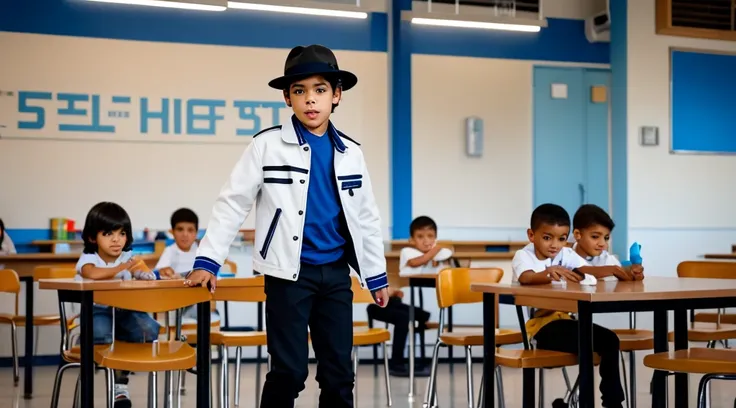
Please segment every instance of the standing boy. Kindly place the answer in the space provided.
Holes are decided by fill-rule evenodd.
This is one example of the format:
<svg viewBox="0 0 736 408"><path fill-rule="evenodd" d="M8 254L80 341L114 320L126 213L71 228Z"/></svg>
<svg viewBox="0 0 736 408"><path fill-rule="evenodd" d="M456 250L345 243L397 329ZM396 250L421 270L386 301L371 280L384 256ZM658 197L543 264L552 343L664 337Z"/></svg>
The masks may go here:
<svg viewBox="0 0 736 408"><path fill-rule="evenodd" d="M581 282L584 274L592 274L602 269L616 267L592 267L572 249L566 246L570 228L570 218L566 210L559 205L551 204L542 204L533 211L528 236L531 243L522 249L517 251L512 262L513 279L523 285L547 284L557 281ZM539 349L578 354L578 344L575 340L578 336L578 323L567 314L559 311L538 310L526 324L527 333L535 342ZM600 357L599 371L601 376L600 388L603 408L621 408L624 397L623 389L620 381L619 362L619 338L614 332L604 327L593 324L593 349ZM555 401L555 407L565 406L562 401Z"/></svg>
<svg viewBox="0 0 736 408"><path fill-rule="evenodd" d="M351 362L352 340L352 299L350 266L357 272L362 285L367 286L380 306L388 302L388 287L380 219L364 157L357 143L336 129L328 119L341 100L342 93L357 84L356 75L339 69L334 53L323 45L296 46L287 57L283 76L271 81L268 86L282 91L286 103L295 113L285 124L267 129L256 135L235 167L214 206L210 222L197 254L193 271L184 282L190 285L210 285L214 291L217 272L228 253L229 246L252 207L256 202L256 230L254 270L265 275L267 336L272 365L264 386L261 408L292 407L308 375L308 345L310 336L318 363L316 377L321 389L318 406L325 408L352 407L354 378Z"/></svg>
<svg viewBox="0 0 736 408"><path fill-rule="evenodd" d="M577 210L573 218L573 234L575 238L574 250L592 266L606 267L591 270L597 278L605 280L643 280L644 267L637 263L628 268L622 269L619 260L607 251L611 233L615 226L614 222L604 209L592 204L584 204Z"/></svg>

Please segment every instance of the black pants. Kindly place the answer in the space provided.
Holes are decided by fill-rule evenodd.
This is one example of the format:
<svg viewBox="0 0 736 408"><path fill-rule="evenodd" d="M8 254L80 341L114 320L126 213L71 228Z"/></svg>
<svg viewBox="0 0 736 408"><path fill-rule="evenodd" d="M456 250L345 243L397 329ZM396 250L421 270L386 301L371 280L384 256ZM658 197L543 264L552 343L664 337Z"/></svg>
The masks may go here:
<svg viewBox="0 0 736 408"><path fill-rule="evenodd" d="M618 336L609 329L593 324L593 351L601 357L599 369L601 378L600 387L602 405L607 408L620 408L624 399L624 393L621 385L619 368L620 348ZM574 320L556 320L544 325L534 337L537 343L537 348L541 349L578 354L578 322Z"/></svg>
<svg viewBox="0 0 736 408"><path fill-rule="evenodd" d="M403 303L401 298L397 297L391 297L386 307L382 308L374 304L367 305L367 312L369 319L386 322L394 325L394 330L392 340L392 352L390 366L399 367L405 364L405 360L404 353L407 341L409 329L409 320L410 306ZM415 321L419 322L420 326L427 323L431 314L419 308L414 308L414 314Z"/></svg>
<svg viewBox="0 0 736 408"><path fill-rule="evenodd" d="M318 266L302 264L299 277L296 282L265 276L267 343L272 365L263 389L261 408L292 408L299 393L304 390L308 372L309 341L307 327L318 364L316 377L321 390L319 401L319 408L334 408L353 407L354 375L351 362L352 342L352 302L351 279L348 264L342 262Z"/></svg>

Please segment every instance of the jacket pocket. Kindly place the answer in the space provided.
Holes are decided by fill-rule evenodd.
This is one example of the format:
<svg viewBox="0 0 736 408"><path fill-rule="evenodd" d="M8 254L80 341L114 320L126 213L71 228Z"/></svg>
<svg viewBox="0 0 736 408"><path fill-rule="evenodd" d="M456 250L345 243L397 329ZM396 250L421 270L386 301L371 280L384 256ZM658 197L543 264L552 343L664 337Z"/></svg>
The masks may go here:
<svg viewBox="0 0 736 408"><path fill-rule="evenodd" d="M276 228L282 212L282 208L277 208L275 212L274 216L271 222L265 239L262 247L260 253L263 259L265 259L267 255L271 242L275 233Z"/></svg>
<svg viewBox="0 0 736 408"><path fill-rule="evenodd" d="M289 178L264 178L264 183L285 184L293 184L293 179Z"/></svg>

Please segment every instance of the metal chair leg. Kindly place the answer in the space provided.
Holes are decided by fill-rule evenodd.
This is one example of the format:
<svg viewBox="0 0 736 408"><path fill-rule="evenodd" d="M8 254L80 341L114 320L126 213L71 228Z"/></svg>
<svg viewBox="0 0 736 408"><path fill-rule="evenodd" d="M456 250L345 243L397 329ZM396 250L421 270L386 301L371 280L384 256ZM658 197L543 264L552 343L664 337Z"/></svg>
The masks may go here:
<svg viewBox="0 0 736 408"><path fill-rule="evenodd" d="M67 363L67 364L60 366L56 374L52 391L52 395L50 408L58 408L58 403L63 374L67 369L72 368L78 367L81 365L78 363Z"/></svg>
<svg viewBox="0 0 736 408"><path fill-rule="evenodd" d="M538 404L539 408L544 408L544 370L542 367L540 370L539 368L538 393L538 398L539 396Z"/></svg>
<svg viewBox="0 0 736 408"><path fill-rule="evenodd" d="M17 327L15 323L11 321L11 336L12 358L13 370L14 386L18 386L19 382L19 360L17 346L18 341L17 340Z"/></svg>
<svg viewBox="0 0 736 408"><path fill-rule="evenodd" d="M387 398L387 406L392 406L391 386L390 382L389 363L387 351L387 346L385 342L382 345L383 359L385 382Z"/></svg>
<svg viewBox="0 0 736 408"><path fill-rule="evenodd" d="M438 339L435 344L433 351L430 373L430 377L427 384L427 389L425 395L425 401L423 404L423 408L427 408L432 407L436 404L435 392L436 386L435 387L436 380L439 348L441 344Z"/></svg>
<svg viewBox="0 0 736 408"><path fill-rule="evenodd" d="M149 372L149 388L148 392L149 394L149 408L158 408L158 401L157 372Z"/></svg>
<svg viewBox="0 0 736 408"><path fill-rule="evenodd" d="M105 368L106 392L106 404L107 408L114 408L114 386L115 380L114 371L109 368Z"/></svg>
<svg viewBox="0 0 736 408"><path fill-rule="evenodd" d="M358 404L358 397L357 399L358 391L358 371L359 357L358 353L359 349L357 346L353 348L353 364L354 378L353 401L353 408L357 408Z"/></svg>
<svg viewBox="0 0 736 408"><path fill-rule="evenodd" d="M630 403L629 408L636 408L636 365L635 352L631 351L629 354L629 371L630 373L629 378L630 390L629 395L630 399Z"/></svg>
<svg viewBox="0 0 736 408"><path fill-rule="evenodd" d="M81 404L80 397L81 397L80 393L81 383L81 375L78 375L75 387L74 394L74 400L73 407L75 408L79 408Z"/></svg>
<svg viewBox="0 0 736 408"><path fill-rule="evenodd" d="M242 348L237 346L236 350L236 354L235 358L236 360L235 372L234 395L234 406L237 407L239 406L240 396L240 386L241 366Z"/></svg>
<svg viewBox="0 0 736 408"><path fill-rule="evenodd" d="M473 408L474 398L473 374L472 369L472 357L471 346L465 346L466 367L467 387L468 404L468 408Z"/></svg>
<svg viewBox="0 0 736 408"><path fill-rule="evenodd" d="M261 362L259 358L256 362L256 367L255 382L256 380L255 389L255 407L258 408L260 407L261 389L262 384L261 377ZM258 356L260 357L262 355L260 351L262 347L258 345Z"/></svg>
<svg viewBox="0 0 736 408"><path fill-rule="evenodd" d="M618 354L620 354L621 364L621 372L623 376L623 383L624 381L623 387L625 398L627 408L630 408L629 385L627 381L626 368L626 366L624 356L622 351Z"/></svg>
<svg viewBox="0 0 736 408"><path fill-rule="evenodd" d="M496 379L498 391L497 390L498 406L500 408L505 408L505 398L503 386L503 380L501 366L498 366L495 368L496 372Z"/></svg>
<svg viewBox="0 0 736 408"><path fill-rule="evenodd" d="M226 346L220 346L221 363L220 378L219 389L220 387L220 393L219 404L220 408L229 408L229 389L228 350Z"/></svg>

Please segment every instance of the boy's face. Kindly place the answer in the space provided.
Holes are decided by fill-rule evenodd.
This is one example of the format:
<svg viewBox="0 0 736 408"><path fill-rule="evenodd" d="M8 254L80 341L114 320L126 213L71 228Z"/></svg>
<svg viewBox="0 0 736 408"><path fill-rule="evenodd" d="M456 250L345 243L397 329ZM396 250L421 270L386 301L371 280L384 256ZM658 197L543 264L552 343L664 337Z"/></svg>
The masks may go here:
<svg viewBox="0 0 736 408"><path fill-rule="evenodd" d="M611 232L608 228L597 224L588 228L582 229L575 229L573 232L578 247L589 256L597 256L601 255L602 251L607 250Z"/></svg>
<svg viewBox="0 0 736 408"><path fill-rule="evenodd" d="M118 258L122 253L122 251L127 242L127 235L123 228L117 230L108 232L101 231L97 233L95 241L98 247L98 255L107 262L110 262Z"/></svg>
<svg viewBox="0 0 736 408"><path fill-rule="evenodd" d="M554 258L566 245L569 233L570 227L568 226L555 225L543 223L535 230L529 229L527 231L530 242L534 243L535 250L537 257L541 260L549 258Z"/></svg>
<svg viewBox="0 0 736 408"><path fill-rule="evenodd" d="M174 237L175 242L179 248L187 252L191 247L195 240L197 235L197 229L194 223L188 222L180 222L175 225L173 230L171 231Z"/></svg>
<svg viewBox="0 0 736 408"><path fill-rule="evenodd" d="M326 131L333 104L339 103L341 96L341 89L333 90L329 82L321 76L313 76L309 78L293 83L284 95L287 105L291 107L299 121L311 132L318 135L322 135Z"/></svg>
<svg viewBox="0 0 736 408"><path fill-rule="evenodd" d="M436 231L430 227L425 227L414 231L409 241L416 248L423 252L427 252L434 247L436 240Z"/></svg>

